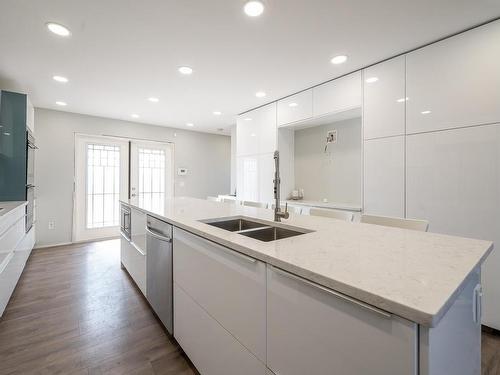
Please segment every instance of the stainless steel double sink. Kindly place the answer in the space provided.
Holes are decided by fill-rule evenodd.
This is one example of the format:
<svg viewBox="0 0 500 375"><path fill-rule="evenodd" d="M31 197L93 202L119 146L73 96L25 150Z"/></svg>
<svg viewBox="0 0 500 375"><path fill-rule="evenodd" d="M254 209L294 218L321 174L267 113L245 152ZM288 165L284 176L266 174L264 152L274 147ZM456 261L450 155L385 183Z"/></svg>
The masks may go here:
<svg viewBox="0 0 500 375"><path fill-rule="evenodd" d="M251 218L243 217L228 217L224 218L220 218L201 220L203 223L245 236L266 242L275 241L281 239L297 236L312 232L311 230L283 225L279 225L273 222L267 221L262 221Z"/></svg>

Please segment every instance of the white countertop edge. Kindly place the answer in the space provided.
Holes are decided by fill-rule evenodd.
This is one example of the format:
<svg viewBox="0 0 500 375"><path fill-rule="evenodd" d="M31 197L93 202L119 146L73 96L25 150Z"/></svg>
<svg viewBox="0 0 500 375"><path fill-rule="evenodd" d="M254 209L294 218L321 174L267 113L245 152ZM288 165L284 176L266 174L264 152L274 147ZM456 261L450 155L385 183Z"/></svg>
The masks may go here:
<svg viewBox="0 0 500 375"><path fill-rule="evenodd" d="M463 289L471 273L481 265L494 248L492 242L488 249L477 263L471 267L465 278L449 297L439 310L434 312L422 311L352 286L324 276L315 273L311 271L283 261L260 252L205 232L157 213L152 212L125 201L119 201L122 203L181 229L185 230L215 243L221 245L269 264L333 290L408 320L430 328L436 327Z"/></svg>
<svg viewBox="0 0 500 375"><path fill-rule="evenodd" d="M12 212L18 208L24 206L26 206L28 202L26 201L3 201L1 202L0 203L0 208L4 208L0 211L0 219L6 217Z"/></svg>

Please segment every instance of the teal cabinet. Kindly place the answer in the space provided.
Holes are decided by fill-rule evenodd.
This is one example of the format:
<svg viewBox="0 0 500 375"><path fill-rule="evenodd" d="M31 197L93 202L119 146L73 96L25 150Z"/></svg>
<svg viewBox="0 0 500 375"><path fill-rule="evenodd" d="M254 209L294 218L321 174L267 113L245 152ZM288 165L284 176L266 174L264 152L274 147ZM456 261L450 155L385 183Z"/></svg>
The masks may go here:
<svg viewBox="0 0 500 375"><path fill-rule="evenodd" d="M21 201L26 199L26 125L26 117L27 95L5 91L0 91L0 201Z"/></svg>

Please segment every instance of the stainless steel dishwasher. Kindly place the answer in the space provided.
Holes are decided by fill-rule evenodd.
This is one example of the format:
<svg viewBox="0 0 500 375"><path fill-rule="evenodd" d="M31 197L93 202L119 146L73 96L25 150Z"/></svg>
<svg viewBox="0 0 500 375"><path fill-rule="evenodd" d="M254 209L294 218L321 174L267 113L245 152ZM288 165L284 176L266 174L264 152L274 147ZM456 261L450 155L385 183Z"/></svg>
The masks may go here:
<svg viewBox="0 0 500 375"><path fill-rule="evenodd" d="M147 253L146 259L147 271L147 298L151 306L156 314L170 334L173 334L173 271L172 248L172 226L167 223L148 215L146 231L147 233L146 241Z"/></svg>

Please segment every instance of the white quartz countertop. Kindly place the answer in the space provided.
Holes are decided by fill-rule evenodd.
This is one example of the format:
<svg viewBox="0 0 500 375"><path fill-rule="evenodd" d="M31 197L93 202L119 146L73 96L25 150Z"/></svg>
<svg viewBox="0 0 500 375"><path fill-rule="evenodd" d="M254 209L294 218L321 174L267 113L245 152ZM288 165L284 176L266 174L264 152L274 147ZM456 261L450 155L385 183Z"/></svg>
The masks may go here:
<svg viewBox="0 0 500 375"><path fill-rule="evenodd" d="M272 242L264 242L208 225L198 220L236 216L244 216L273 221L272 210L187 198L174 198L167 201L161 212L151 212L135 205L130 206L143 210L180 228L245 254L396 315L429 327L435 327L461 291L469 274L484 261L493 248L492 242L357 223L351 223L329 218L290 214L290 218L281 224L313 230L313 232Z"/></svg>
<svg viewBox="0 0 500 375"><path fill-rule="evenodd" d="M26 205L28 203L25 201L3 201L5 202L0 202L0 218L7 216L7 215L18 207Z"/></svg>

